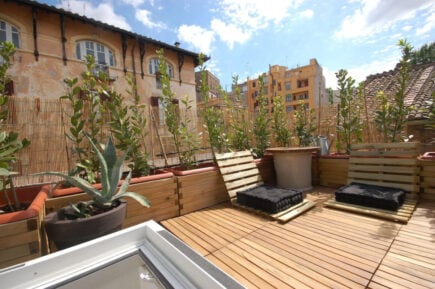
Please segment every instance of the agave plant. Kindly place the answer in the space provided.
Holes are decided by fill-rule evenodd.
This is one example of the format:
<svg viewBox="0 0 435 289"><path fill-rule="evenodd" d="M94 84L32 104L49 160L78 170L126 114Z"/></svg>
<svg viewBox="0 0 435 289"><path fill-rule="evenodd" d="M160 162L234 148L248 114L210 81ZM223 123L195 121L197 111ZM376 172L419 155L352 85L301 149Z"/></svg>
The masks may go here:
<svg viewBox="0 0 435 289"><path fill-rule="evenodd" d="M94 187L86 180L77 176L72 176L57 172L44 172L36 175L42 175L42 174L62 177L64 179L72 185L76 186L92 197L92 201L89 203L77 205L73 205L73 207L80 217L96 214L91 212L107 211L118 203L121 198L125 197L129 197L134 199L144 206L149 208L150 204L149 201L143 196L136 193L127 191L131 178L131 170L118 191L118 185L122 175L122 165L127 155L126 151L121 157L117 158L116 150L111 137L110 136L103 152L101 152L88 136L86 136L89 141L99 160L100 164L100 173L102 187L100 191Z"/></svg>

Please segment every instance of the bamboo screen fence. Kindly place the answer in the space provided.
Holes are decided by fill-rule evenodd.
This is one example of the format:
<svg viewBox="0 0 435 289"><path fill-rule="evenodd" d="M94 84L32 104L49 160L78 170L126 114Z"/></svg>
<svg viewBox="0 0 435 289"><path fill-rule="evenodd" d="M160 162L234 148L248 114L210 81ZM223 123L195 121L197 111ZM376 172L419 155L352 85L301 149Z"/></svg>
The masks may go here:
<svg viewBox="0 0 435 289"><path fill-rule="evenodd" d="M21 98L10 98L9 109L9 120L5 130L13 130L19 133L20 138L26 138L31 141L31 145L20 152L13 169L21 174L17 178L16 185L23 185L48 182L54 180L47 177L35 177L30 174L47 171L60 171L65 172L74 167L75 161L72 152L73 150L65 135L69 128L69 119L67 115L68 108L57 99ZM178 164L171 138L157 112L150 109L147 117L148 121L146 146L149 156L155 167ZM316 135L329 136L336 133L337 106L327 105L315 111L317 128ZM192 113L192 129L196 129L200 145L196 160L211 160L212 156L207 139L207 135L201 122L196 113ZM375 130L372 122L367 121L364 133L364 142L370 142L381 141ZM251 123L254 116L248 114L245 109L246 117ZM272 146L274 146L273 136L271 136ZM224 118L228 123L228 117Z"/></svg>

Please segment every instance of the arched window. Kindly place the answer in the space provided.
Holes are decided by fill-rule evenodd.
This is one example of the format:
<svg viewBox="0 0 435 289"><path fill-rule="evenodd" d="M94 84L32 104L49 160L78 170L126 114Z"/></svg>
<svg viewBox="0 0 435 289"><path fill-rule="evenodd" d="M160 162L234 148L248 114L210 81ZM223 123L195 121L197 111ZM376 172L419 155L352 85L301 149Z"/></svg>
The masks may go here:
<svg viewBox="0 0 435 289"><path fill-rule="evenodd" d="M113 52L108 48L104 45L98 42L92 41L79 41L76 45L76 55L78 59L85 60L87 55L92 55L95 59L95 63L100 65L107 66L115 66L115 61Z"/></svg>
<svg viewBox="0 0 435 289"><path fill-rule="evenodd" d="M157 58L151 58L149 64L149 73L151 74L155 74L158 72L159 66L159 59ZM170 78L172 78L174 77L174 73L173 66L167 62L166 61L167 67L167 72Z"/></svg>
<svg viewBox="0 0 435 289"><path fill-rule="evenodd" d="M1 20L0 21L0 43L3 42L8 41L14 44L15 47L19 48L20 46L19 32L17 28L5 21Z"/></svg>

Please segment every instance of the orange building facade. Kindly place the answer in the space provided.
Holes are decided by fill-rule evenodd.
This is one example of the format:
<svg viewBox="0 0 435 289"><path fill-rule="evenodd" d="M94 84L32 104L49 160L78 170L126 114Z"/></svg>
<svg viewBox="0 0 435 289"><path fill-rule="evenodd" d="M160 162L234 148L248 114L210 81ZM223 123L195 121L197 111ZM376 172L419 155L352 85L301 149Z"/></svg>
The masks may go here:
<svg viewBox="0 0 435 289"><path fill-rule="evenodd" d="M273 98L277 96L281 97L288 113L294 111L301 103L306 105L310 108L317 107L327 103L328 99L325 86L325 80L322 68L318 63L316 59L311 59L308 65L290 69L285 66L276 65L270 66L268 72L263 73L264 88L263 93L266 99L267 105L269 112L273 112ZM259 78L253 79L249 79L241 86L245 88L244 94L246 95L247 106L251 112L257 111L258 103L258 97L260 94L260 87Z"/></svg>

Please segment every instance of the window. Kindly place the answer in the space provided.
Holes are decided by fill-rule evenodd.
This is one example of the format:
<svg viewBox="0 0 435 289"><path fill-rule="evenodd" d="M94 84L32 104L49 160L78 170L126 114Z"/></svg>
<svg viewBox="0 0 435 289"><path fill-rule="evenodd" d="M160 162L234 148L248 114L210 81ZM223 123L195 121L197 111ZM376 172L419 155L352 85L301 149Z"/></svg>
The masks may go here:
<svg viewBox="0 0 435 289"><path fill-rule="evenodd" d="M291 112L293 110L293 106L289 105L287 105L286 108L286 112Z"/></svg>
<svg viewBox="0 0 435 289"><path fill-rule="evenodd" d="M297 83L297 87L299 88L303 87L307 87L309 85L308 83L308 79L304 79L302 80L298 80Z"/></svg>
<svg viewBox="0 0 435 289"><path fill-rule="evenodd" d="M264 87L263 92L264 95L267 95L268 93L268 87Z"/></svg>
<svg viewBox="0 0 435 289"><path fill-rule="evenodd" d="M96 64L106 66L115 66L114 54L111 50L102 44L97 42L91 41L81 41L77 42L76 49L76 55L78 59L82 60L86 60L86 55L92 55L95 59Z"/></svg>
<svg viewBox="0 0 435 289"><path fill-rule="evenodd" d="M15 47L20 48L19 33L18 29L7 22L0 20L0 43L3 42L8 41L14 44Z"/></svg>
<svg viewBox="0 0 435 289"><path fill-rule="evenodd" d="M304 93L304 94L299 95L299 100L308 99L308 93Z"/></svg>
<svg viewBox="0 0 435 289"><path fill-rule="evenodd" d="M149 72L150 74L154 74L156 75L159 70L159 59L157 58L152 58L149 63ZM174 73L173 66L167 62L166 61L167 68L167 72L170 78L172 78L174 77Z"/></svg>
<svg viewBox="0 0 435 289"><path fill-rule="evenodd" d="M291 75L290 71L286 71L285 74L285 78L290 78L291 76Z"/></svg>
<svg viewBox="0 0 435 289"><path fill-rule="evenodd" d="M291 83L289 82L285 82L285 89L287 90L291 90Z"/></svg>
<svg viewBox="0 0 435 289"><path fill-rule="evenodd" d="M291 102L292 100L292 95L291 94L287 94L286 97L286 102Z"/></svg>
<svg viewBox="0 0 435 289"><path fill-rule="evenodd" d="M153 117L156 120L158 120L158 124L161 125L165 125L165 112L162 101L161 97L155 96L151 96L151 105ZM173 104L177 105L177 106L179 110L179 100L177 99L173 99L172 102ZM176 112L179 113L179 111Z"/></svg>

